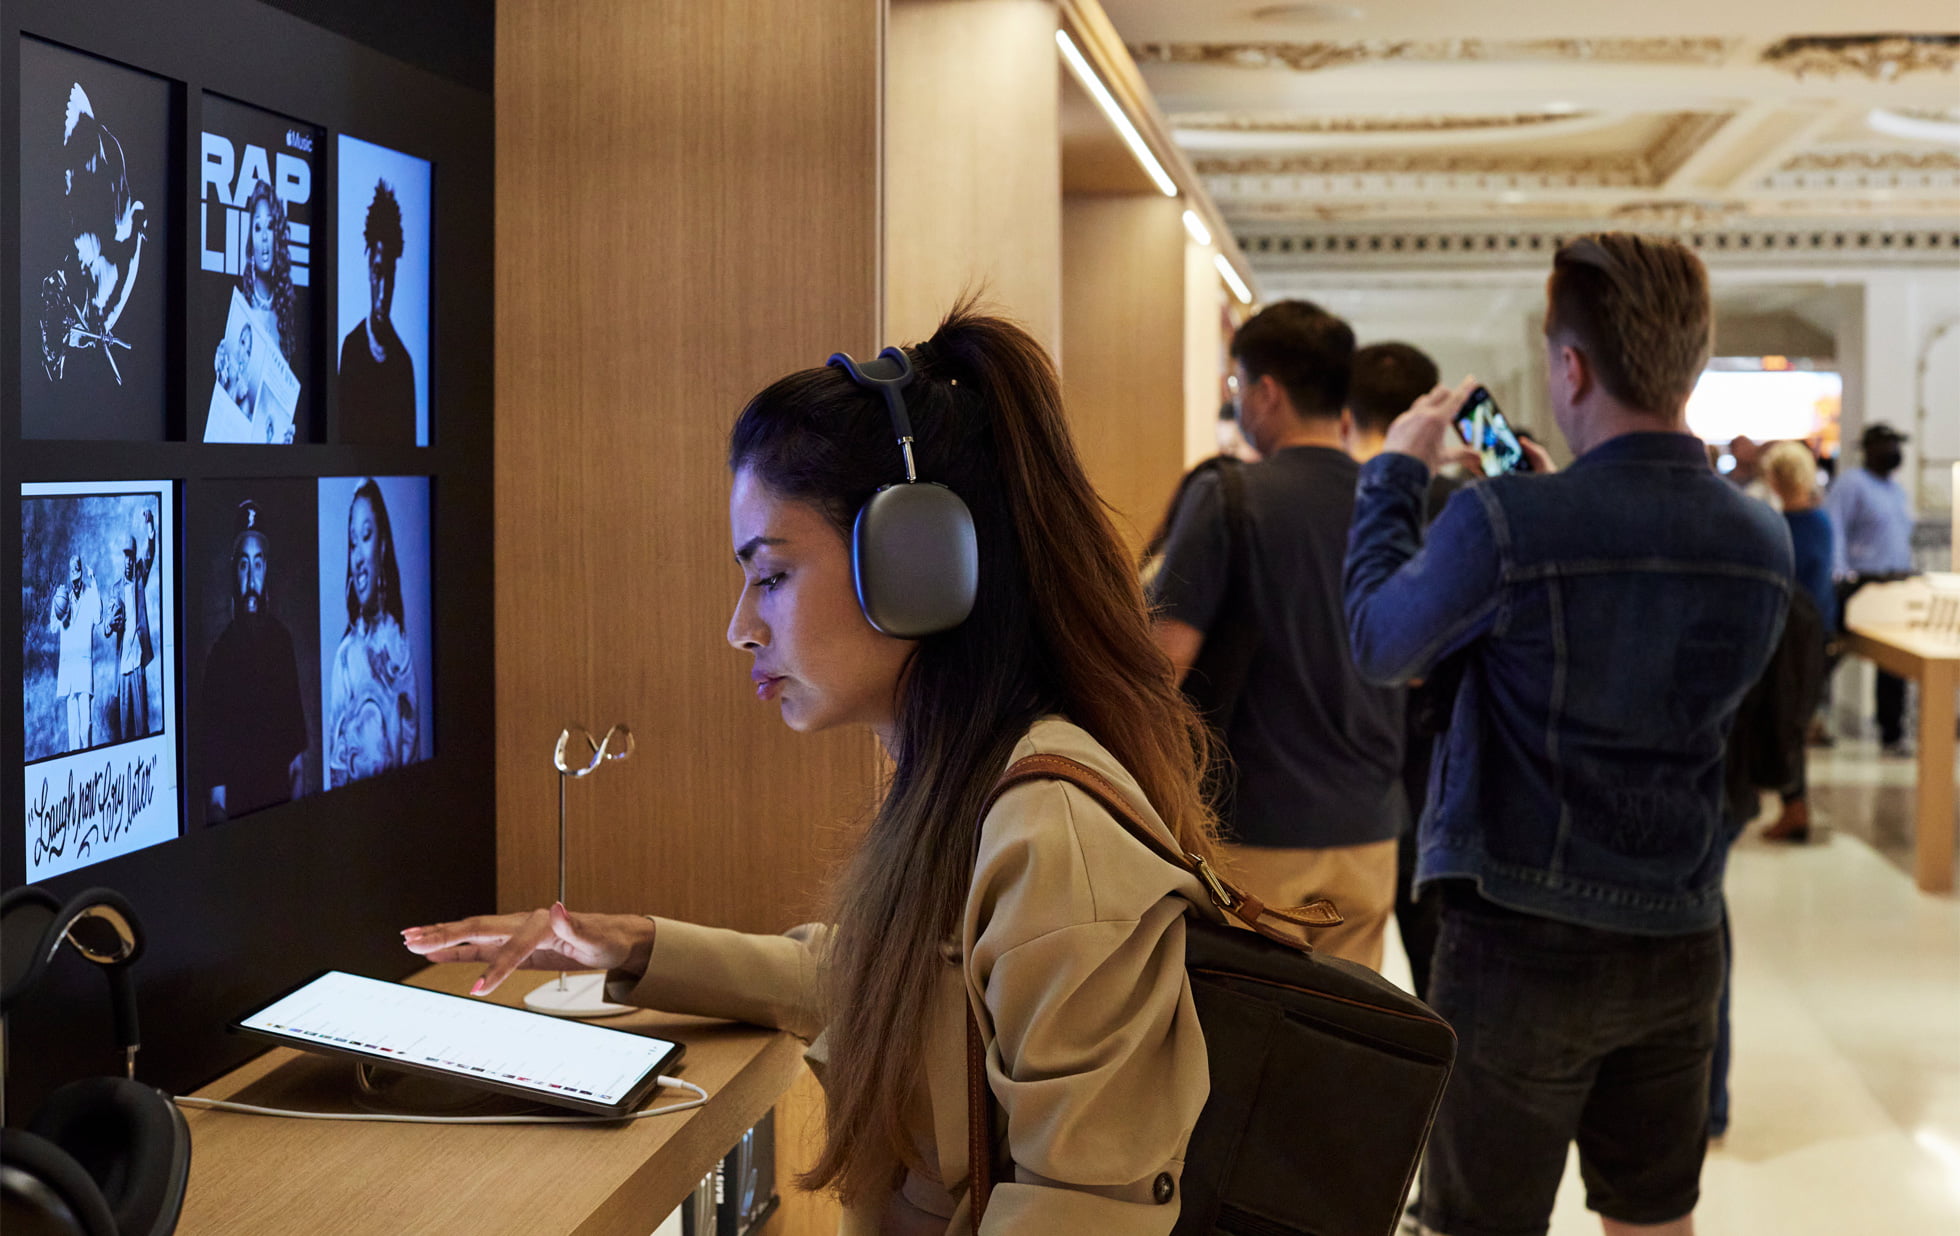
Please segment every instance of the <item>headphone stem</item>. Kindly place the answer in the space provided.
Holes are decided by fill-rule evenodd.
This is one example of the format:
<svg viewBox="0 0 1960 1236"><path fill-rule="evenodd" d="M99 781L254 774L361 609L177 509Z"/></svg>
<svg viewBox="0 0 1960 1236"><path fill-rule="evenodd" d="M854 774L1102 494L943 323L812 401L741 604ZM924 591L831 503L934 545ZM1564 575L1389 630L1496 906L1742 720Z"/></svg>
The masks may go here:
<svg viewBox="0 0 1960 1236"><path fill-rule="evenodd" d="M905 465L906 483L917 483L917 476L913 448L913 438L909 435L898 438L903 455Z"/></svg>

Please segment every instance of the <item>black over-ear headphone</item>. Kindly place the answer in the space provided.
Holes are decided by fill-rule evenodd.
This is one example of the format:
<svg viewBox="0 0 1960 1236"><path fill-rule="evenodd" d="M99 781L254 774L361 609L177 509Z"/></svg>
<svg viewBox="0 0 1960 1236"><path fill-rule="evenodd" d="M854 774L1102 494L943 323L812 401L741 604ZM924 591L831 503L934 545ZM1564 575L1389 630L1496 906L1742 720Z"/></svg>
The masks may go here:
<svg viewBox="0 0 1960 1236"><path fill-rule="evenodd" d="M955 628L971 614L977 590L977 545L971 513L964 502L946 485L918 480L913 450L914 438L901 391L915 375L905 351L888 346L874 360L860 364L842 352L831 355L827 364L843 368L856 384L883 395L904 461L905 481L880 487L857 513L853 528L852 559L856 594L865 617L880 633L913 640Z"/></svg>
<svg viewBox="0 0 1960 1236"><path fill-rule="evenodd" d="M65 941L90 962L103 966L110 984L118 1045L124 1049L126 1076L90 1078L56 1089L24 1129L0 1128L0 1230L11 1236L162 1236L175 1230L184 1199L190 1159L190 1133L183 1115L164 1093L133 1081L134 1059L140 1041L130 966L143 952L139 923L127 900L109 889L92 888L63 903L41 887L27 886L0 896L0 917L31 903L55 914L21 977L0 991L0 1017L40 981Z"/></svg>

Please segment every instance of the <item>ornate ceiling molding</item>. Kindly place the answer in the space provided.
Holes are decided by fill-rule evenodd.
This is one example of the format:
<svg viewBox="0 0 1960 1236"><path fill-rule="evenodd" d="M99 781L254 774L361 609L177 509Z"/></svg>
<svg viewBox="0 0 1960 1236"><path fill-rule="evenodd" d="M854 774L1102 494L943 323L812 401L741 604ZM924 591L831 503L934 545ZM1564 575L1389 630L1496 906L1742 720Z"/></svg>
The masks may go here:
<svg viewBox="0 0 1960 1236"><path fill-rule="evenodd" d="M1641 151L1618 154L1548 154L1452 151L1311 153L1203 158L1193 161L1200 174L1210 178L1230 177L1345 178L1370 177L1419 178L1446 177L1463 183L1449 187L1485 189L1490 178L1530 180L1535 186L1576 188L1657 187L1730 118L1727 113L1686 112L1669 115L1659 134ZM1213 186L1220 198L1240 197L1228 187Z"/></svg>
<svg viewBox="0 0 1960 1236"><path fill-rule="evenodd" d="M1610 217L1616 222L1635 227L1682 229L1710 226L1719 222L1731 222L1747 214L1747 208L1743 203L1731 201L1663 200L1658 199L1624 203L1613 210Z"/></svg>
<svg viewBox="0 0 1960 1236"><path fill-rule="evenodd" d="M1661 186L1734 117L1732 113L1684 112L1673 114L1641 157L1650 186Z"/></svg>
<svg viewBox="0 0 1960 1236"><path fill-rule="evenodd" d="M1511 40L1390 40L1241 43L1141 43L1129 48L1138 64L1163 63L1213 65L1247 68L1283 68L1302 73L1377 63L1568 61L1654 65L1722 65L1738 45L1738 40L1708 37L1627 38Z"/></svg>
<svg viewBox="0 0 1960 1236"><path fill-rule="evenodd" d="M1703 224L1593 216L1553 222L1498 224L1469 219L1380 224L1328 222L1252 223L1236 228L1238 243L1269 282L1299 271L1323 276L1328 269L1371 270L1457 269L1485 272L1504 266L1540 270L1560 245L1575 234L1619 228L1675 234L1715 264L1765 266L1794 262L1854 267L1932 265L1947 268L1960 253L1960 231L1949 225L1847 224L1842 221L1721 219Z"/></svg>
<svg viewBox="0 0 1960 1236"><path fill-rule="evenodd" d="M1612 177L1615 183L1636 183L1640 178L1640 155L1453 153L1426 152L1404 153L1367 152L1346 154L1307 153L1303 154L1236 156L1197 159L1194 164L1202 176L1330 177L1355 176L1572 176L1584 178Z"/></svg>
<svg viewBox="0 0 1960 1236"><path fill-rule="evenodd" d="M1514 129L1586 119L1598 113L1565 110L1520 113L1477 115L1286 116L1215 113L1190 113L1168 117L1173 130L1225 133L1323 135L1373 135L1441 133Z"/></svg>
<svg viewBox="0 0 1960 1236"><path fill-rule="evenodd" d="M1836 35L1788 37L1763 50L1762 62L1802 78L1813 74L1834 78L1841 73L1855 73L1873 80L1889 81L1909 73L1937 71L1951 73L1960 61L1960 34L1947 33Z"/></svg>
<svg viewBox="0 0 1960 1236"><path fill-rule="evenodd" d="M1788 173L1819 172L1960 172L1960 150L1889 150L1884 151L1815 151L1799 153L1783 164L1779 171Z"/></svg>

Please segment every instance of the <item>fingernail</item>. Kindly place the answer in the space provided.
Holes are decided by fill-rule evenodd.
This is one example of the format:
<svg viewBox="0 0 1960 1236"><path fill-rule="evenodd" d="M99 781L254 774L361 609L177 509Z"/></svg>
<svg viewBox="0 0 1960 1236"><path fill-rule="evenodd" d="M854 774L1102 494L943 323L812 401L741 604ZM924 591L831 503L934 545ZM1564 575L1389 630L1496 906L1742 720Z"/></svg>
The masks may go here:
<svg viewBox="0 0 1960 1236"><path fill-rule="evenodd" d="M483 993L484 981L479 979L471 986L469 994L474 995L479 995Z"/></svg>

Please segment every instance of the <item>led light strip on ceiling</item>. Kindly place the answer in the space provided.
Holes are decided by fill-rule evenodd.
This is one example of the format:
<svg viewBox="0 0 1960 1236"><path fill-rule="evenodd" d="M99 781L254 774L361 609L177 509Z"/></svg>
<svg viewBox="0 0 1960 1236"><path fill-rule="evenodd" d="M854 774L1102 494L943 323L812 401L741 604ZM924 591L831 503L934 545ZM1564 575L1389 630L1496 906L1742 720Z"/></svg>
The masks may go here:
<svg viewBox="0 0 1960 1236"><path fill-rule="evenodd" d="M1065 30L1056 30L1056 40L1063 57L1078 80L1089 93L1121 136L1139 163L1164 195L1170 197L1178 196L1177 185L1163 167L1132 122L1087 61Z"/></svg>
<svg viewBox="0 0 1960 1236"><path fill-rule="evenodd" d="M1250 291L1231 264L1222 253L1214 254L1214 264L1221 276L1241 303L1249 305L1252 299Z"/></svg>
<svg viewBox="0 0 1960 1236"><path fill-rule="evenodd" d="M1056 42L1063 58L1078 81L1089 94L1121 137L1138 163L1165 197L1179 197L1178 186L1151 149L1129 116L1120 105L1065 29L1056 31ZM1213 263L1221 277L1241 304L1251 305L1252 296L1247 284L1222 251L1213 254ZM1202 246L1212 246L1214 236L1195 210L1185 209L1182 215L1184 227L1193 241Z"/></svg>

